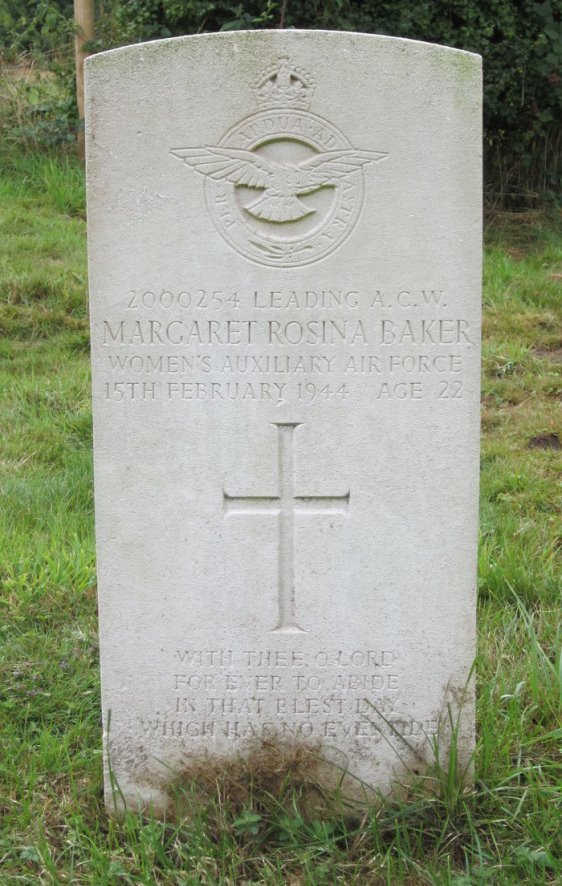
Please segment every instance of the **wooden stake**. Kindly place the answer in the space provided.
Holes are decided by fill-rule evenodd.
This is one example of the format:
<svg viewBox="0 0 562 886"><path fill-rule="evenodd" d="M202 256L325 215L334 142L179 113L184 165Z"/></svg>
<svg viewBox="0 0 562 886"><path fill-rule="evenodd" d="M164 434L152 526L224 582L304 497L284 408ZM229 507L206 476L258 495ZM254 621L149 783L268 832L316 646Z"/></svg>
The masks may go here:
<svg viewBox="0 0 562 886"><path fill-rule="evenodd" d="M84 135L83 131L84 111L84 60L90 53L84 50L84 45L94 39L94 0L74 0L75 42L75 57L77 102L80 125L77 141L78 153L82 160L84 156Z"/></svg>

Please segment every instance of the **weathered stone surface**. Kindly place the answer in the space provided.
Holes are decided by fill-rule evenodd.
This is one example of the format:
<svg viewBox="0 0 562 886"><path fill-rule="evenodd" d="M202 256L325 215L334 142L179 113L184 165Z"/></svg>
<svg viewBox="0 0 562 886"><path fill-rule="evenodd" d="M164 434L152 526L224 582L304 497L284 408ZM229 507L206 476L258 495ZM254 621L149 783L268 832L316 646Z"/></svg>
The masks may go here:
<svg viewBox="0 0 562 886"><path fill-rule="evenodd" d="M325 32L244 32L191 37L129 47L95 56L87 62L88 205L103 716L110 764L121 793L117 802L165 809L167 783L197 760L226 760L263 740L310 745L326 757L326 781L339 765L382 791L432 759L431 741L447 742L447 707L457 712L473 662L478 462L480 262L480 58L467 53L401 39ZM459 746L464 761L473 747L473 709L469 692L460 715ZM107 777L108 808L114 808Z"/></svg>

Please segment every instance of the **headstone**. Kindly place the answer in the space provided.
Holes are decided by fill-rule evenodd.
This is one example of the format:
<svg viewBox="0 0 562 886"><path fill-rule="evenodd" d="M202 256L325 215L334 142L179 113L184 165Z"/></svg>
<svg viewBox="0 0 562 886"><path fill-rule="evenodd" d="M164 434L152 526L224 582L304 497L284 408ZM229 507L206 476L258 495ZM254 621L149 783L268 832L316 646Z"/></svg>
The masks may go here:
<svg viewBox="0 0 562 886"><path fill-rule="evenodd" d="M87 61L88 211L102 685L108 807L167 809L171 784L202 762L221 765L265 743L313 749L327 785L346 770L350 787L363 783L386 792L425 768L454 741L464 766L472 753L474 724L471 670L474 654L479 412L479 331L481 260L481 94L479 57L437 45L352 33L262 31L196 36L136 45L97 55Z"/></svg>

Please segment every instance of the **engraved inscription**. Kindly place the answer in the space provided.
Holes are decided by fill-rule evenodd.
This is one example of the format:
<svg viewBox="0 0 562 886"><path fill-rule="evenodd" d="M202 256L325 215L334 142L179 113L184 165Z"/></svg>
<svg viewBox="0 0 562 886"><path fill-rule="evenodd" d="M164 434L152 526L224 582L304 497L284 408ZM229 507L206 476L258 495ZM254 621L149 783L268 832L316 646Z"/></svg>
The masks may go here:
<svg viewBox="0 0 562 886"><path fill-rule="evenodd" d="M278 518L279 539L278 544L278 598L279 618L278 623L272 632L295 633L305 633L297 623L294 569L294 513L302 514L346 513L350 499L350 491L342 495L306 496L295 495L293 484L293 444L294 432L300 423L275 423L278 430L278 470L279 494L275 496L235 496L223 491L225 514L275 514Z"/></svg>
<svg viewBox="0 0 562 886"><path fill-rule="evenodd" d="M454 408L465 396L463 377L476 342L470 321L455 316L450 304L455 296L438 287L361 290L339 288L235 290L226 285L204 288L156 287L133 289L124 294L124 316L100 321L98 337L106 353L105 400L115 403L165 401L180 403L222 403L237 401L310 408L352 400L365 385L361 377L369 376L369 394L375 402L434 400L445 408Z"/></svg>
<svg viewBox="0 0 562 886"><path fill-rule="evenodd" d="M399 654L393 650L358 649L349 651L340 649L320 649L315 651L258 649L233 651L228 649L177 649L174 657L181 670L174 672L174 701L167 713L158 710L154 718L141 720L145 735L157 735L182 742L197 737L225 737L230 740L262 738L308 738L333 741L348 739L361 746L368 747L384 739L392 744L417 744L421 749L439 730L439 716L419 722L402 709L400 702L401 679L399 671Z"/></svg>

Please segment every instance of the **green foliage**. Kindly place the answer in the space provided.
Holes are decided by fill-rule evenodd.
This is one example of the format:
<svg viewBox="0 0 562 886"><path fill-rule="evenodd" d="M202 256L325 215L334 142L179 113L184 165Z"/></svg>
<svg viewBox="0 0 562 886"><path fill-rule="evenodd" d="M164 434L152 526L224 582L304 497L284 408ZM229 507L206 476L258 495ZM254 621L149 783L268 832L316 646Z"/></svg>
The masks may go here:
<svg viewBox="0 0 562 886"><path fill-rule="evenodd" d="M6 129L4 147L9 147L10 142L16 142L31 149L61 147L75 142L78 123L76 102L74 95L74 73L72 69L59 67L53 73L53 78L50 82L40 81L30 83L20 82L11 96L12 101L0 116L0 129Z"/></svg>
<svg viewBox="0 0 562 886"><path fill-rule="evenodd" d="M223 30L250 29L276 26L279 14L279 3L275 0L247 0L238 4L211 0L120 0L113 3L101 5L98 21L99 39L95 42L98 49L118 45L180 35Z"/></svg>
<svg viewBox="0 0 562 886"><path fill-rule="evenodd" d="M0 50L4 56L15 57L24 50L53 57L61 52L66 53L68 49L69 38L74 34L73 19L73 3L68 0L40 0L36 3L31 0L0 0Z"/></svg>
<svg viewBox="0 0 562 886"><path fill-rule="evenodd" d="M238 3L227 0L98 0L96 38L91 48L98 51L120 45L172 36L224 30L278 27L282 17L285 27L335 29L384 34L439 43L482 54L484 61L485 133L485 167L488 204L518 209L525 208L539 201L559 201L561 194L562 160L562 0L424 0L406 5L390 0L242 0ZM68 63L71 59L72 5L69 0L41 0L36 4L28 0L0 0L0 53L9 55L23 50ZM29 120L15 132L21 138L32 137L38 144L53 144L74 137L76 121L72 111L73 87L71 72L59 78L69 101L35 106Z"/></svg>
<svg viewBox="0 0 562 886"><path fill-rule="evenodd" d="M33 149L57 147L75 143L78 123L75 92L73 3L66 0L41 0L37 3L15 0L0 0L0 61L7 65L5 71L0 65L0 141L4 150L11 150L15 144Z"/></svg>

